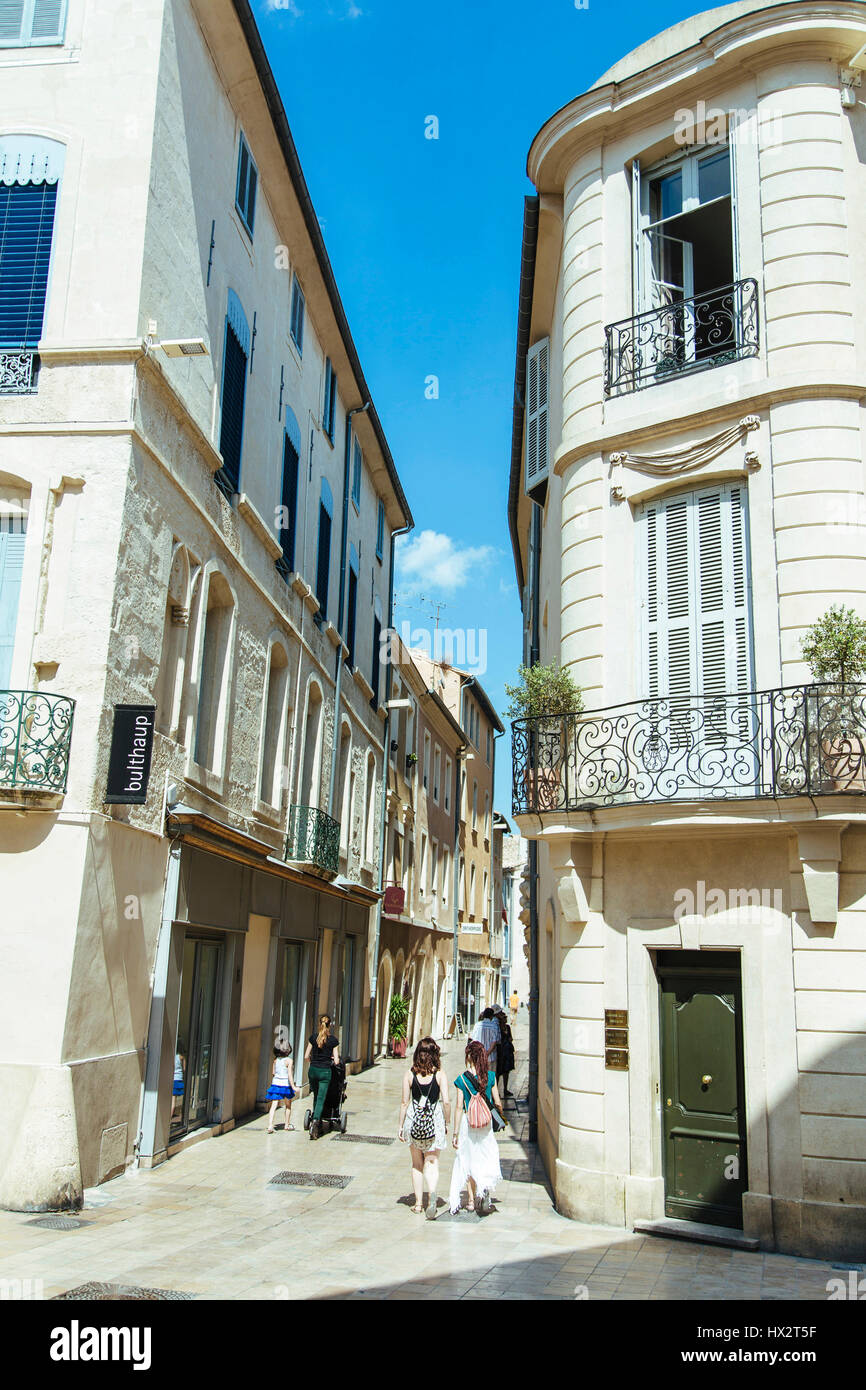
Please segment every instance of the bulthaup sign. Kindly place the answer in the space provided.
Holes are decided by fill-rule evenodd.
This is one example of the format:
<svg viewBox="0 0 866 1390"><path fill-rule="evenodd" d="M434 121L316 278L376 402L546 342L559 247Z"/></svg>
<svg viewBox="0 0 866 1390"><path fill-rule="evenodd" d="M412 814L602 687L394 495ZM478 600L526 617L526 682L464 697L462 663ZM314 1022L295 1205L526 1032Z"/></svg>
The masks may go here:
<svg viewBox="0 0 866 1390"><path fill-rule="evenodd" d="M113 731L110 755L107 793L103 801L110 804L144 805L146 801L152 752L156 706L115 706Z"/></svg>

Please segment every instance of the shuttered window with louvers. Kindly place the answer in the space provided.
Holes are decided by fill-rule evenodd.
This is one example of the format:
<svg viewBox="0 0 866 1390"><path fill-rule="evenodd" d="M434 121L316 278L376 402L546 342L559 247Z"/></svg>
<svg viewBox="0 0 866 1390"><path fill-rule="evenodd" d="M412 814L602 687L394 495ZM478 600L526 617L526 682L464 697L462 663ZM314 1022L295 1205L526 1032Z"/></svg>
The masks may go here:
<svg viewBox="0 0 866 1390"><path fill-rule="evenodd" d="M549 339L543 339L530 348L527 358L526 416L525 433L525 490L529 495L542 483L547 481L549 465Z"/></svg>
<svg viewBox="0 0 866 1390"><path fill-rule="evenodd" d="M0 184L0 347L37 347L42 333L57 193L57 183Z"/></svg>
<svg viewBox="0 0 866 1390"><path fill-rule="evenodd" d="M11 675L11 667L17 621L26 536L24 522L18 517L0 516L0 692L8 687Z"/></svg>
<svg viewBox="0 0 866 1390"><path fill-rule="evenodd" d="M58 44L63 43L66 17L66 0L0 0L0 47L7 47Z"/></svg>
<svg viewBox="0 0 866 1390"><path fill-rule="evenodd" d="M225 464L216 476L217 483L229 496L238 491L241 461L247 364L247 357L231 323L227 319L224 362L220 449Z"/></svg>
<svg viewBox="0 0 866 1390"><path fill-rule="evenodd" d="M746 494L742 485L726 484L646 504L641 519L642 531L644 683L647 697L677 700L741 693L752 689L751 630L751 598L748 571Z"/></svg>

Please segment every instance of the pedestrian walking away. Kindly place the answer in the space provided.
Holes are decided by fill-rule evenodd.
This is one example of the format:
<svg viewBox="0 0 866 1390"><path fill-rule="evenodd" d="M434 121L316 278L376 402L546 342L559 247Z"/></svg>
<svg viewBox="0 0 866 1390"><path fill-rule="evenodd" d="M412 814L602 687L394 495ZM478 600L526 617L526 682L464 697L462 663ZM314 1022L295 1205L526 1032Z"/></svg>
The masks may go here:
<svg viewBox="0 0 866 1390"><path fill-rule="evenodd" d="M501 1077L502 1081L500 1093L504 1105L508 1093L508 1079L515 1066L515 1051L512 1031L504 1011L500 1007L497 1014L502 1039L497 1051L497 1086Z"/></svg>
<svg viewBox="0 0 866 1390"><path fill-rule="evenodd" d="M468 1043L465 1054L466 1070L455 1080L456 1096L452 1141L457 1152L451 1180L449 1199L450 1211L455 1215L460 1209L463 1189L467 1189L469 1207L476 1210L479 1215L488 1215L492 1208L491 1195L502 1178L497 1144L493 1129L493 1111L501 1118L501 1105L494 1074L489 1070L486 1050L481 1042L473 1040Z"/></svg>
<svg viewBox="0 0 866 1390"><path fill-rule="evenodd" d="M294 1085L293 1066L291 1059L292 1048L288 1042L277 1041L273 1047L274 1062L273 1067L272 1082L266 1094L266 1099L271 1101L268 1119L268 1134L274 1133L274 1122L276 1110L282 1100L285 1110L285 1122L284 1127L286 1132L294 1129L291 1119L292 1100L297 1093Z"/></svg>
<svg viewBox="0 0 866 1390"><path fill-rule="evenodd" d="M499 1024L492 1007L488 1007L482 1013L478 1022L469 1034L471 1039L482 1043L486 1050L489 1069L496 1075L496 1053L501 1035Z"/></svg>
<svg viewBox="0 0 866 1390"><path fill-rule="evenodd" d="M338 1065L340 1060L338 1039L331 1031L332 1021L329 1015L323 1013L319 1019L318 1032L310 1035L304 1056L309 1063L308 1077L314 1098L312 1118L309 1131L311 1141L319 1137L322 1114L331 1080L332 1065Z"/></svg>
<svg viewBox="0 0 866 1390"><path fill-rule="evenodd" d="M419 1214L423 1211L423 1193L425 1181L428 1189L427 1219L436 1220L440 1153L446 1143L451 1109L447 1076L442 1068L439 1046L431 1036L418 1042L410 1069L404 1076L398 1134L400 1141L409 1145L412 1164L412 1179L415 1201L412 1211Z"/></svg>

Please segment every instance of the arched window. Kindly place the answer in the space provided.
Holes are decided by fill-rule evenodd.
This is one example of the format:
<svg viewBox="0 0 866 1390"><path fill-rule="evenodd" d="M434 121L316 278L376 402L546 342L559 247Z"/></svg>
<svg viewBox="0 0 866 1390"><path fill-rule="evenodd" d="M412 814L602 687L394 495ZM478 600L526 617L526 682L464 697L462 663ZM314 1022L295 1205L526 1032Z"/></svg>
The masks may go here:
<svg viewBox="0 0 866 1390"><path fill-rule="evenodd" d="M175 738L179 718L189 631L189 610L193 571L197 567L182 544L175 540L173 550L165 604L163 638L155 697L157 709L156 724L159 731L171 738Z"/></svg>
<svg viewBox="0 0 866 1390"><path fill-rule="evenodd" d="M225 579L217 571L209 575L205 605L199 674L199 695L196 725L194 758L196 763L215 772L222 771L227 740L229 692L235 608L233 595Z"/></svg>
<svg viewBox="0 0 866 1390"><path fill-rule="evenodd" d="M316 682L311 682L308 691L305 725L305 738L300 799L300 805L318 808L320 799L321 781L322 694Z"/></svg>
<svg viewBox="0 0 866 1390"><path fill-rule="evenodd" d="M265 697L265 717L263 726L260 767L260 799L274 807L280 808L281 798L285 732L287 722L288 658L285 650L281 644L275 642L270 649Z"/></svg>
<svg viewBox="0 0 866 1390"><path fill-rule="evenodd" d="M470 867L468 914L474 920L476 916L476 867L473 862Z"/></svg>
<svg viewBox="0 0 866 1390"><path fill-rule="evenodd" d="M351 816L350 792L351 750L352 743L350 725L344 721L341 728L339 750L337 793L339 797L340 835L340 851L343 856L347 854L350 840Z"/></svg>
<svg viewBox="0 0 866 1390"><path fill-rule="evenodd" d="M220 449L223 459L223 466L215 475L215 482L226 495L231 498L238 491L241 463L247 370L251 340L249 325L240 300L235 292L229 288L228 293L222 379L222 411Z"/></svg>
<svg viewBox="0 0 866 1390"><path fill-rule="evenodd" d="M367 756L366 773L366 806L367 810L366 837L364 856L367 863L374 863L376 836L376 810L377 792L375 756L370 751Z"/></svg>

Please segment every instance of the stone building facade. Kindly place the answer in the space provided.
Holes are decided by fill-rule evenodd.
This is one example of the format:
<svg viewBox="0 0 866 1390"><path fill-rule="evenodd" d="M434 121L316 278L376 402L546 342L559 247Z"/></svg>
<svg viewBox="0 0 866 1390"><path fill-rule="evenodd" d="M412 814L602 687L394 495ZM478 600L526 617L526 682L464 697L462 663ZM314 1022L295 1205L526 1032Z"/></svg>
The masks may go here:
<svg viewBox="0 0 866 1390"><path fill-rule="evenodd" d="M129 12L106 0L69 0L57 33L36 44L30 31L4 35L0 52L0 190L11 216L38 197L42 242L25 244L40 321L0 311L0 502L2 649L0 773L4 907L0 938L0 1081L6 1102L0 1153L0 1205L37 1210L71 1200L132 1162L155 1163L205 1132L219 1133L264 1098L275 1028L286 1028L298 1058L315 1012L330 1011L349 1062L366 1056L378 880L386 714L378 638L390 621L394 533L411 525L412 517L365 380L288 127L247 0L144 0ZM116 706L138 706L154 729L148 793L143 805L105 802Z"/></svg>
<svg viewBox="0 0 866 1390"><path fill-rule="evenodd" d="M800 636L836 601L866 616L866 547L863 543L866 255L858 219L866 194L863 5L741 2L688 19L634 51L545 124L531 145L528 169L538 193L526 205L509 514L525 619L527 661L559 659L582 688L584 713L515 723L514 788L517 827L530 842L531 913L538 966L538 1131L560 1211L577 1218L631 1226L668 1219L739 1228L769 1249L860 1257L866 1241L866 1040L864 692L817 686L801 657Z"/></svg>

